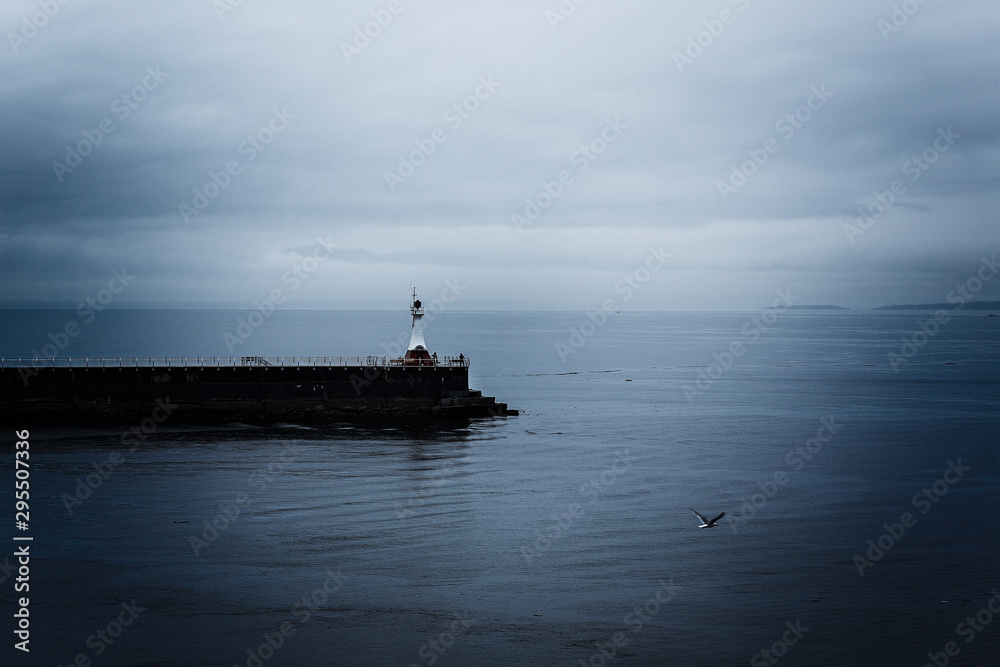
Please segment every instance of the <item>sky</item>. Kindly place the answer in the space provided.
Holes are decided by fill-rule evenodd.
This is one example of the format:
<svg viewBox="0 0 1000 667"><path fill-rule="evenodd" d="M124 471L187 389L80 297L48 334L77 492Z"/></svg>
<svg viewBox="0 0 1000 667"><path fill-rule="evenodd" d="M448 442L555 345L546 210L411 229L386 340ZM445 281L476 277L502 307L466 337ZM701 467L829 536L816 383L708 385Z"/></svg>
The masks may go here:
<svg viewBox="0 0 1000 667"><path fill-rule="evenodd" d="M797 303L866 308L895 303L943 302L956 285L966 285L1000 251L1000 39L1000 3L990 0L693 1L509 0L485 3L432 0L281 1L245 0L4 0L0 13L0 308L72 306L108 288L115 307L245 308L277 295L288 308L405 308L411 283L426 300L447 294L456 309L596 308L684 310L753 309L772 304L778 289L794 295ZM1000 299L1000 280L979 282L978 299Z"/></svg>

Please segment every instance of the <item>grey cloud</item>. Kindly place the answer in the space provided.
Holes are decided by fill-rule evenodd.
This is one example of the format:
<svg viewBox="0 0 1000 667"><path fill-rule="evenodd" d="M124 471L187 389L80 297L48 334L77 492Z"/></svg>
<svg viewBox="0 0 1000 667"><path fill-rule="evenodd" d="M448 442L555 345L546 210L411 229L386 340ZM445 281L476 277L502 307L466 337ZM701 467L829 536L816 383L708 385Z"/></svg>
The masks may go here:
<svg viewBox="0 0 1000 667"><path fill-rule="evenodd" d="M244 2L220 18L209 1L75 2L67 4L15 52L9 38L0 45L0 234L1 301L11 304L62 304L124 262L134 261L148 277L122 301L183 305L242 303L273 283L284 261L308 248L316 235L333 234L342 247L316 277L311 304L383 304L407 272L438 281L459 272L482 289L480 305L489 306L494 282L505 279L525 289L524 297L502 299L525 306L588 306L615 272L628 270L649 244L670 242L677 258L673 283L649 290L664 307L756 305L777 278L798 275L822 297L847 305L937 299L936 286L996 246L998 89L992 79L1000 64L1000 47L993 34L1000 8L981 2L928 3L886 40L876 22L891 14L892 2L816 4L760 2L585 4L553 30L544 12L558 4L520 1L485 6L439 1L411 2L347 61L343 52L383 4L295 0L278 5ZM897 178L905 181L907 192L853 244L841 230ZM953 128L961 137L914 181L903 165L929 147L942 128ZM718 187L771 139L779 146L724 202ZM107 119L115 126L70 172L53 168ZM38 5L11 1L0 12L2 34L19 33ZM608 117L628 125L598 156L581 163L579 150L599 138ZM278 109L295 116L260 149L248 150ZM476 93L482 77L501 84L462 115L447 114ZM803 121L793 119L818 86L834 93ZM392 192L385 177L416 152L418 165ZM510 216L523 213L534 201L541 213L518 235ZM555 197L545 191L562 171L573 177ZM702 50L678 71L677 55L688 52L692 39ZM860 274L873 286L862 300L851 286ZM710 34L724 9L734 18L719 35ZM181 208L201 202L206 205L187 221ZM149 68L167 75L150 87ZM685 277L687 271L704 271L710 280Z"/></svg>

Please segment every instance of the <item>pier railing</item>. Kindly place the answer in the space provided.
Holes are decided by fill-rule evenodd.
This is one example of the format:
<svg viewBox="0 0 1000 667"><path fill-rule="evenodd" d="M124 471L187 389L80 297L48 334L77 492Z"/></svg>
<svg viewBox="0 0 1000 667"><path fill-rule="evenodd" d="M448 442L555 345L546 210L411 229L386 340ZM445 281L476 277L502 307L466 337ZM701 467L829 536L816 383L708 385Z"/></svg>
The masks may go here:
<svg viewBox="0 0 1000 667"><path fill-rule="evenodd" d="M457 357L444 357L440 359L407 360L402 358L391 358L384 356L350 357L331 357L295 356L273 357L170 357L61 358L0 358L0 368L156 368L263 367L293 368L310 367L366 367L387 368L419 365L425 367L469 367L469 358L464 356Z"/></svg>

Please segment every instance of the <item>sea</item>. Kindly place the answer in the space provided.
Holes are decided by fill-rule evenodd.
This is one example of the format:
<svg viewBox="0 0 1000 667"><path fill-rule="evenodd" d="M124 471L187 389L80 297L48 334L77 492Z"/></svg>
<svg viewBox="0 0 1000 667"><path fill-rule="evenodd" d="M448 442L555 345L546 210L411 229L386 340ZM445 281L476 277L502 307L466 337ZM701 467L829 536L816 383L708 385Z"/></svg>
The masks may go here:
<svg viewBox="0 0 1000 667"><path fill-rule="evenodd" d="M431 352L471 358L470 385L521 412L515 417L449 422L193 425L160 421L126 438L129 426L30 428L30 522L26 531L15 529L15 428L4 433L0 493L8 527L0 562L0 636L5 638L3 665L156 666L400 665L732 666L741 665L1000 665L1000 320L980 311L765 310L748 312L469 312L456 309L435 314L424 330ZM392 356L409 337L409 314L404 312L277 310L237 333L248 312L229 310L108 310L87 316L71 310L0 311L0 356L17 359L57 348L60 357ZM15 551L27 545L31 563L20 573ZM27 653L14 647L25 624L30 638ZM721 520L706 530L692 510ZM26 596L30 619L14 617Z"/></svg>

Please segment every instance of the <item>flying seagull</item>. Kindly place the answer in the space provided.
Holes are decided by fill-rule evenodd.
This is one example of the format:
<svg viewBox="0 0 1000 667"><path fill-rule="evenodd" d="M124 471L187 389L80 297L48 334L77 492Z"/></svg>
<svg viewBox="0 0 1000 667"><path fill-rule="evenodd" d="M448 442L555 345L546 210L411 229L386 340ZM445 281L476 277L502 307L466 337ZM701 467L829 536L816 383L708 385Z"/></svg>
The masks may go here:
<svg viewBox="0 0 1000 667"><path fill-rule="evenodd" d="M713 519L709 520L703 515L692 509L690 510L701 520L702 524L698 528L709 528L716 527L718 521L725 516L725 512L721 513Z"/></svg>

